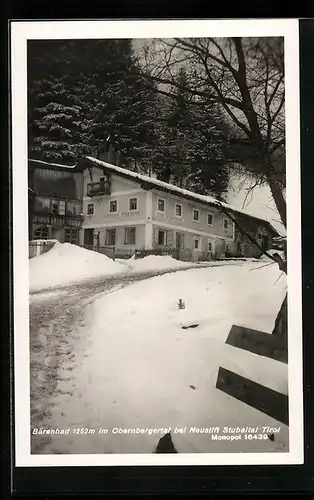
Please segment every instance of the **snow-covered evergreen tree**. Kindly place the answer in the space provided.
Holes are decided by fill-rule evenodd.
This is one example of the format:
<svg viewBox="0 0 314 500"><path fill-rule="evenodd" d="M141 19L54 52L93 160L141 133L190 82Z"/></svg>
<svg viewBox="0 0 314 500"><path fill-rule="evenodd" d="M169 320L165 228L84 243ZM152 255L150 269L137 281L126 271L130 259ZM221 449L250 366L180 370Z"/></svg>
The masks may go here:
<svg viewBox="0 0 314 500"><path fill-rule="evenodd" d="M104 140L108 139L108 146L118 149L122 154L126 165L134 167L135 160L147 157L152 125L148 119L146 111L148 99L152 95L148 89L142 85L140 78L134 70L136 64L130 40L70 40L66 41L29 42L28 72L29 82L29 153L32 157L61 162L73 162L79 156L93 151L103 144Z"/></svg>
<svg viewBox="0 0 314 500"><path fill-rule="evenodd" d="M198 106L193 96L189 95L187 77L185 70L181 68L178 77L178 86L175 99L171 100L161 96L160 100L163 102L163 108L162 118L158 122L157 130L158 142L156 149L156 166L159 178L168 181L170 180L181 187L192 190L201 194L211 194L221 199L228 188L229 170L224 155L224 139L225 133L222 127L222 119L218 107L211 102L206 105Z"/></svg>

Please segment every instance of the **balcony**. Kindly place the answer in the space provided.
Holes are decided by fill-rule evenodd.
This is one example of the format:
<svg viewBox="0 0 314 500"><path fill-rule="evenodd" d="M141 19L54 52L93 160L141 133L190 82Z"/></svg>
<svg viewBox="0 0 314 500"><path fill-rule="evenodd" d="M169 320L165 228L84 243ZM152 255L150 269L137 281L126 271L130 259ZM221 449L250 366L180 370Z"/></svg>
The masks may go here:
<svg viewBox="0 0 314 500"><path fill-rule="evenodd" d="M32 222L34 223L49 224L55 227L74 226L81 227L83 220L83 215L63 214L54 214L42 212L33 212L32 217Z"/></svg>
<svg viewBox="0 0 314 500"><path fill-rule="evenodd" d="M94 197L92 196L105 195L110 195L111 193L111 186L109 181L101 181L99 182L88 183L87 186L87 196Z"/></svg>

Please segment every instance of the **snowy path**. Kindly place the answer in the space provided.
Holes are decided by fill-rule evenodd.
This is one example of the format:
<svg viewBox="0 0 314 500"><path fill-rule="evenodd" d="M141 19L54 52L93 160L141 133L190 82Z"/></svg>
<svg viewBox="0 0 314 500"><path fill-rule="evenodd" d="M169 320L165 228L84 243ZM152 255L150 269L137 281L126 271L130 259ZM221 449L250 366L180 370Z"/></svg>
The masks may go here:
<svg viewBox="0 0 314 500"><path fill-rule="evenodd" d="M213 425L266 426L281 425L281 431L275 441L238 441L234 443L211 441L209 435L193 434L175 435L175 444L182 453L200 452L253 451L258 452L287 451L288 429L273 419L215 389L218 366L222 364L227 368L248 369L259 383L259 374L266 377L268 386L283 393L287 385L286 365L238 350L236 355L230 346L224 346L232 322L270 332L277 311L285 292L285 281L278 279L278 267L271 265L257 271L261 263L228 264L224 267L171 272L163 271L124 275L86 282L31 296L31 394L32 428L71 429L71 435L56 436L32 435L32 453L152 453L160 435L114 435L99 434L99 428L147 428L196 426L200 428ZM193 330L182 330L182 322L199 322L199 327ZM187 304L187 309L179 312L176 300L181 296ZM72 435L75 429L83 429L83 434ZM96 430L95 434L85 434L85 430Z"/></svg>

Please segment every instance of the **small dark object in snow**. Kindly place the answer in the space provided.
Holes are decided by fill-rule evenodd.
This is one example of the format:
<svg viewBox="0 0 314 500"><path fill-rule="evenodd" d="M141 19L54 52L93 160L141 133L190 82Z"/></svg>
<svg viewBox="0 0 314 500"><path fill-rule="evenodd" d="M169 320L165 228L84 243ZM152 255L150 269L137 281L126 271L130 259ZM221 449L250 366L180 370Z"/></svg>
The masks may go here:
<svg viewBox="0 0 314 500"><path fill-rule="evenodd" d="M185 309L185 303L181 300L183 299L179 299L178 306L179 310L184 309Z"/></svg>
<svg viewBox="0 0 314 500"><path fill-rule="evenodd" d="M195 390L197 388L193 385L189 385L189 387Z"/></svg>
<svg viewBox="0 0 314 500"><path fill-rule="evenodd" d="M199 326L199 324L191 324L193 325L183 326L182 325L182 329L195 328Z"/></svg>
<svg viewBox="0 0 314 500"><path fill-rule="evenodd" d="M273 432L272 434L269 434L268 437L271 441L274 441L275 440L275 436Z"/></svg>
<svg viewBox="0 0 314 500"><path fill-rule="evenodd" d="M170 433L168 433L159 440L159 441L156 448L156 453L177 453L177 451L174 446Z"/></svg>

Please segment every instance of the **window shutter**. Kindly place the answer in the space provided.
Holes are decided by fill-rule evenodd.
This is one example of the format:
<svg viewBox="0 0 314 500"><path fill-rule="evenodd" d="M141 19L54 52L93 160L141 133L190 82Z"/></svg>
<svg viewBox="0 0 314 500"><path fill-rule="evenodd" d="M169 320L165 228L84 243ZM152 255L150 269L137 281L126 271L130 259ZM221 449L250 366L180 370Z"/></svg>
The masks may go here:
<svg viewBox="0 0 314 500"><path fill-rule="evenodd" d="M59 203L59 213L60 215L64 215L65 213L65 202L64 200L60 200Z"/></svg>
<svg viewBox="0 0 314 500"><path fill-rule="evenodd" d="M128 242L128 228L125 228L125 233L124 244L127 244Z"/></svg>
<svg viewBox="0 0 314 500"><path fill-rule="evenodd" d="M171 231L167 231L166 236L166 245L168 246L172 246L173 242L173 232Z"/></svg>
<svg viewBox="0 0 314 500"><path fill-rule="evenodd" d="M158 228L154 228L154 244L158 245L158 240L159 242L158 237L158 230L159 232Z"/></svg>

